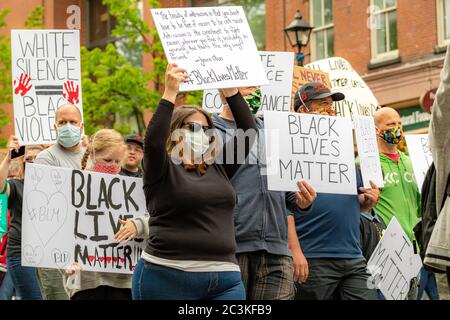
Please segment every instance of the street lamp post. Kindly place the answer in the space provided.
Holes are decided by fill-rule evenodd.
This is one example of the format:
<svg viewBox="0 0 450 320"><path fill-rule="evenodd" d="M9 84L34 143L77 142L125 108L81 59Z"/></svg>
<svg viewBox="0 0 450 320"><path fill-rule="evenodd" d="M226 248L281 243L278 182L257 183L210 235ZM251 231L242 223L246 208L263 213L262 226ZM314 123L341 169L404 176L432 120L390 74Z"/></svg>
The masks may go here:
<svg viewBox="0 0 450 320"><path fill-rule="evenodd" d="M302 47L306 47L309 43L311 32L314 27L310 25L302 20L302 16L299 9L298 11L297 9L294 21L291 22L284 30L285 34L289 41L291 47L297 47L297 62L299 66L303 66L303 63L305 55L302 52Z"/></svg>

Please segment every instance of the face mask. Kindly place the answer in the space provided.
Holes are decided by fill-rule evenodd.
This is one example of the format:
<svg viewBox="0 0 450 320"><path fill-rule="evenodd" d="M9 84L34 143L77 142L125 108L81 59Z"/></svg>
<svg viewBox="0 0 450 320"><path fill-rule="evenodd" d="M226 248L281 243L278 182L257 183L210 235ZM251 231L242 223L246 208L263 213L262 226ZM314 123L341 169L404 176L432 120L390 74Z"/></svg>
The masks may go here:
<svg viewBox="0 0 450 320"><path fill-rule="evenodd" d="M69 124L67 124L57 129L59 130L58 131L58 135L57 139L58 143L67 148L73 147L79 144L81 136L81 132L80 128Z"/></svg>
<svg viewBox="0 0 450 320"><path fill-rule="evenodd" d="M207 150L209 146L209 137L205 134L203 130L194 131L194 132L186 130L184 137L185 138L185 142L191 149L194 154L195 157L198 157L199 155L203 155Z"/></svg>
<svg viewBox="0 0 450 320"><path fill-rule="evenodd" d="M248 95L244 96L244 98L248 104L250 108L251 113L256 115L261 105L261 93L260 89L257 89L255 92Z"/></svg>
<svg viewBox="0 0 450 320"><path fill-rule="evenodd" d="M103 163L97 162L95 162L93 167L92 167L91 171L96 172L110 174L115 174L113 175L119 174L119 173L121 170L121 166L117 165L107 165Z"/></svg>
<svg viewBox="0 0 450 320"><path fill-rule="evenodd" d="M382 131L380 137L388 143L397 145L398 144L402 141L404 137L403 132L401 126L397 126L394 128Z"/></svg>
<svg viewBox="0 0 450 320"><path fill-rule="evenodd" d="M336 111L331 107L327 108L320 108L311 113L311 114L315 114L329 116L336 116Z"/></svg>

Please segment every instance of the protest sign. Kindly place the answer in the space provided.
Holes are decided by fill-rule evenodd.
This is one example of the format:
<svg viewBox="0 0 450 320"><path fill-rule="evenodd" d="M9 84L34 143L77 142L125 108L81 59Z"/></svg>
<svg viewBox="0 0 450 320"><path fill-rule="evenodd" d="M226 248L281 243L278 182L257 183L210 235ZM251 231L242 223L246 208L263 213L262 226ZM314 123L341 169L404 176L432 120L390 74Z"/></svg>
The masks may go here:
<svg viewBox="0 0 450 320"><path fill-rule="evenodd" d="M261 101L260 112L263 112L267 110L276 111L282 111L289 112L290 108L291 92L290 88L293 78L294 58L294 54L290 52L276 52L260 51L259 55L265 69L266 75L269 81L269 84L260 87L261 93ZM203 96L202 108L206 111L212 113L219 113L223 111L223 107L218 90L205 90Z"/></svg>
<svg viewBox="0 0 450 320"><path fill-rule="evenodd" d="M124 220L144 215L145 211L145 200L142 188L142 179L32 164L26 164L22 222L22 264L26 266L56 268L64 268L69 266L75 261L79 263L85 271L94 271L120 273L131 273L140 257L145 244L142 239L137 239L127 242L118 243L114 241L114 235L120 229L119 218Z"/></svg>
<svg viewBox="0 0 450 320"><path fill-rule="evenodd" d="M387 300L405 300L409 290L411 279L419 275L422 264L419 254L414 254L413 245L400 225L395 217L393 217L367 264L368 270L372 275L369 279L368 287L380 289Z"/></svg>
<svg viewBox="0 0 450 320"><path fill-rule="evenodd" d="M410 135L405 135L408 150L412 164L415 178L420 192L427 172L433 161L429 138L428 134L412 134Z"/></svg>
<svg viewBox="0 0 450 320"><path fill-rule="evenodd" d="M20 145L43 144L50 144L56 142L56 133L54 127L55 112L62 104L71 103L82 112L81 78L80 67L80 47L79 30L11 30L12 68L14 116L15 135L18 137Z"/></svg>
<svg viewBox="0 0 450 320"><path fill-rule="evenodd" d="M379 188L384 187L383 175L380 161L376 135L376 131L373 117L365 116L355 116L354 118L355 134L357 143L359 160L360 160L360 165L363 182L365 188L372 188L368 180L372 180Z"/></svg>
<svg viewBox="0 0 450 320"><path fill-rule="evenodd" d="M333 58L319 60L309 64L305 67L312 69L325 72L329 75L331 83L331 91L341 92L345 95L345 99L341 101L333 102L338 116L349 117L352 121L355 115L373 116L379 104L373 93L347 60L339 57L335 57Z"/></svg>
<svg viewBox="0 0 450 320"><path fill-rule="evenodd" d="M318 82L323 84L331 89L331 83L329 77L327 73L315 70L297 66L294 67L293 79L291 89L291 102L292 110L293 112L294 99L295 95L300 87L307 83L312 82Z"/></svg>
<svg viewBox="0 0 450 320"><path fill-rule="evenodd" d="M357 194L353 143L351 122L346 118L282 112L266 111L265 116L265 136L268 172L268 184L269 190L280 191L298 191L297 181L306 180L310 182L317 192L324 193L349 194Z"/></svg>
<svg viewBox="0 0 450 320"><path fill-rule="evenodd" d="M189 81L181 85L180 90L182 91L225 88L264 85L268 83L264 70L260 61L255 43L242 7L234 6L219 7L156 9L151 10L152 15L162 43L168 61L186 69L189 75Z"/></svg>

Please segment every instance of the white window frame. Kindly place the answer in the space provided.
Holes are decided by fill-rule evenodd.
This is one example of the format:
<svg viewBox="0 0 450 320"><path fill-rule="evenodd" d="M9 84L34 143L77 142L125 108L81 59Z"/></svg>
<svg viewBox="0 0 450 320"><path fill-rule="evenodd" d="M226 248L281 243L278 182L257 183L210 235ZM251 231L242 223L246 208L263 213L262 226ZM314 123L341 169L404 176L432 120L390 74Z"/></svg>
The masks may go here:
<svg viewBox="0 0 450 320"><path fill-rule="evenodd" d="M445 29L444 14L445 16L444 7L444 1L446 0L436 0L437 20L437 29L438 41L437 46L440 47L446 47L449 43L450 45L450 37L449 39L445 39Z"/></svg>
<svg viewBox="0 0 450 320"><path fill-rule="evenodd" d="M393 50L383 53L379 54L378 51L377 32L377 28L371 28L371 51L372 55L371 64L373 64L384 61L389 60L393 60L399 57L398 42L397 45L397 49ZM392 12L393 11L397 11L398 6L396 1L396 7L384 8L375 13L380 15L384 13ZM386 33L387 41L389 45L389 36L390 38L389 29ZM371 7L374 8L375 6L374 0L371 0ZM376 19L372 16L369 18L374 20L371 21L376 21ZM369 14L374 15L374 12L370 12ZM398 28L397 33L398 35ZM386 22L381 22L384 23Z"/></svg>
<svg viewBox="0 0 450 320"><path fill-rule="evenodd" d="M333 22L313 29L312 31L311 38L310 50L311 56L311 61L316 61L317 59L316 42L316 36L318 32L325 31L330 29L334 29L334 14L333 17ZM310 1L310 15L311 25L314 26L314 7L313 2L314 0ZM324 59L329 58L328 55L328 39L326 36L324 39L324 44L325 54ZM321 1L321 6L322 18L324 22L325 20L324 11L324 0L318 0ZM333 7L333 2L332 5Z"/></svg>

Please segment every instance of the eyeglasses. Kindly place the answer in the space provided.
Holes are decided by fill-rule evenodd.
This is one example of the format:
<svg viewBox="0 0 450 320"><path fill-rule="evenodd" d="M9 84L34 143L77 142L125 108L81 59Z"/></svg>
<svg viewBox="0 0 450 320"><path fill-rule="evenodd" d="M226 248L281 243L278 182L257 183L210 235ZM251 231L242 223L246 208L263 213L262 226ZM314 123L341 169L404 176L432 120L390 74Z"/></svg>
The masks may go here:
<svg viewBox="0 0 450 320"><path fill-rule="evenodd" d="M186 126L188 126L190 131L193 132L199 131L201 129L205 132L213 127L209 126L203 126L199 123L195 122L185 122L187 123L183 123L183 127Z"/></svg>

